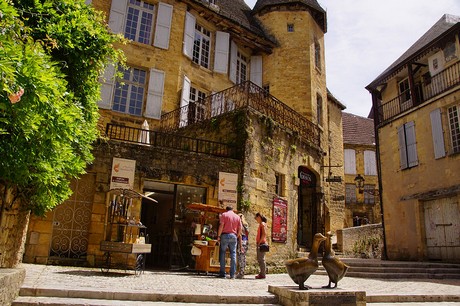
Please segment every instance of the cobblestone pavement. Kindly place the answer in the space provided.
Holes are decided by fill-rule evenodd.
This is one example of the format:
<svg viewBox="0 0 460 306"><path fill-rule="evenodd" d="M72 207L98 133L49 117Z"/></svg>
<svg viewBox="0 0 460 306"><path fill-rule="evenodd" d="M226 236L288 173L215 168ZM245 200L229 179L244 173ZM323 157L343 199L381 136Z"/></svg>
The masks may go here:
<svg viewBox="0 0 460 306"><path fill-rule="evenodd" d="M108 273L102 273L100 269L83 267L71 267L22 264L26 271L26 278L22 287L33 288L44 288L66 290L76 290L141 293L175 294L204 295L219 296L270 296L267 290L268 285L297 287L287 274L269 274L265 280L256 280L253 275L248 275L243 279L219 279L212 275L206 275L193 272L170 272L146 271L142 274L137 276L131 271L117 270L112 270ZM334 290L343 291L366 291L367 297L388 295L397 296L422 295L442 295L457 296L455 305L460 305L460 279L439 280L433 279L387 280L379 279L349 278L345 277ZM328 277L324 275L313 275L305 282L316 291L325 291L320 287L328 284ZM445 305L453 305L452 302Z"/></svg>

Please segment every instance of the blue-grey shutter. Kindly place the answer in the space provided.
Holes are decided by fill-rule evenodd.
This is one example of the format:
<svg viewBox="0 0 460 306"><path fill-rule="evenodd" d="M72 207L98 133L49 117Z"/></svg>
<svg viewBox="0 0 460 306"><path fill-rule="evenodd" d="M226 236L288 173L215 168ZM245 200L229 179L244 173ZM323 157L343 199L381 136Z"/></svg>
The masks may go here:
<svg viewBox="0 0 460 306"><path fill-rule="evenodd" d="M404 169L408 167L407 157L406 148L406 140L404 124L398 128L399 154L400 152L400 165L401 169Z"/></svg>
<svg viewBox="0 0 460 306"><path fill-rule="evenodd" d="M109 23L108 24L113 33L119 34L119 33L123 34L124 32L124 26L126 18L127 8L127 0L112 0L109 19Z"/></svg>
<svg viewBox="0 0 460 306"><path fill-rule="evenodd" d="M355 150L351 149L345 149L344 152L344 168L345 174L356 174L356 154Z"/></svg>
<svg viewBox="0 0 460 306"><path fill-rule="evenodd" d="M446 152L445 150L443 130L442 127L441 111L439 108L434 110L430 113L432 132L433 143L434 149L435 159L438 159L446 156Z"/></svg>
<svg viewBox="0 0 460 306"><path fill-rule="evenodd" d="M85 0L85 4L88 5L90 5L92 2L92 0Z"/></svg>
<svg viewBox="0 0 460 306"><path fill-rule="evenodd" d="M151 68L150 71L147 100L146 105L144 116L150 118L161 119L162 102L164 91L164 72L162 71Z"/></svg>
<svg viewBox="0 0 460 306"><path fill-rule="evenodd" d="M101 85L100 92L101 99L98 103L99 108L107 109L111 109L113 99L114 85L115 81L114 77L115 73L115 66L111 64L109 64L106 68L104 72L104 74L102 78L100 78Z"/></svg>
<svg viewBox="0 0 460 306"><path fill-rule="evenodd" d="M252 56L251 58L250 71L250 79L252 82L260 87L262 87L262 75L263 71L262 60L262 56Z"/></svg>
<svg viewBox="0 0 460 306"><path fill-rule="evenodd" d="M230 70L229 79L234 83L236 83L237 62L237 52L238 48L235 42L233 41L231 42L230 55Z"/></svg>
<svg viewBox="0 0 460 306"><path fill-rule="evenodd" d="M169 47L170 34L172 17L173 9L172 5L159 2L158 9L155 34L154 41L154 46L164 49L168 49Z"/></svg>
<svg viewBox="0 0 460 306"><path fill-rule="evenodd" d="M366 150L364 152L364 167L365 175L377 175L376 158L375 151L367 150Z"/></svg>
<svg viewBox="0 0 460 306"><path fill-rule="evenodd" d="M185 23L184 34L184 38L183 53L188 57L191 59L193 58L193 51L194 41L195 29L196 19L191 13L187 12L186 11Z"/></svg>
<svg viewBox="0 0 460 306"><path fill-rule="evenodd" d="M418 159L416 145L415 125L413 121L412 121L405 124L406 134L407 152L408 162L408 166L411 167L418 165Z"/></svg>
<svg viewBox="0 0 460 306"><path fill-rule="evenodd" d="M183 127L188 125L188 107L184 107L189 105L190 93L191 83L189 79L185 76L184 75L182 92L180 104L180 120L179 127Z"/></svg>
<svg viewBox="0 0 460 306"><path fill-rule="evenodd" d="M215 55L214 64L214 72L226 74L228 71L229 51L230 35L229 33L217 31L216 34Z"/></svg>

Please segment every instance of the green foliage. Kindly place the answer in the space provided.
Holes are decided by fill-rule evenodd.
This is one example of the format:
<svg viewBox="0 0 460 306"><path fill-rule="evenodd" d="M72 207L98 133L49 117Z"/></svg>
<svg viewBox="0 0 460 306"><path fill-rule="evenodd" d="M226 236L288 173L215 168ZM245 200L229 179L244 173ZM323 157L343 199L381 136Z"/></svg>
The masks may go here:
<svg viewBox="0 0 460 306"><path fill-rule="evenodd" d="M113 44L121 41L118 36L110 34L101 15L85 5L83 0L15 0L14 4L8 0L0 0L0 90L0 184L13 193L25 209L30 209L36 214L41 215L67 199L71 192L69 185L70 179L84 173L87 164L94 160L91 153L92 145L98 135L97 131L99 88L98 78L102 73L108 61L117 62L122 59L121 52L114 49ZM14 203L6 203L3 196L3 206Z"/></svg>

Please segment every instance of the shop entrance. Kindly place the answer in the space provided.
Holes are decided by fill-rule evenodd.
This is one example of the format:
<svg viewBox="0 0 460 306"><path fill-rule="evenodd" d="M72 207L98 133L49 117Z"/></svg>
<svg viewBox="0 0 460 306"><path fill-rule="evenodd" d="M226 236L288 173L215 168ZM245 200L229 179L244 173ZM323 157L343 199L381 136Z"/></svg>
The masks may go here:
<svg viewBox="0 0 460 306"><path fill-rule="evenodd" d="M206 199L206 188L151 181L144 181L144 193L159 202L157 204L147 200L142 200L141 221L147 228L149 243L152 244L152 252L146 257L146 267L152 269L184 269L195 266L193 260L191 253L191 247L193 243L193 229L189 223L185 221L188 211L187 206L192 203L205 203Z"/></svg>
<svg viewBox="0 0 460 306"><path fill-rule="evenodd" d="M306 248L307 250L311 249L314 234L318 233L318 207L316 193L316 175L306 167L299 167L298 177L300 178L300 183L298 191L298 228L297 241L298 247Z"/></svg>

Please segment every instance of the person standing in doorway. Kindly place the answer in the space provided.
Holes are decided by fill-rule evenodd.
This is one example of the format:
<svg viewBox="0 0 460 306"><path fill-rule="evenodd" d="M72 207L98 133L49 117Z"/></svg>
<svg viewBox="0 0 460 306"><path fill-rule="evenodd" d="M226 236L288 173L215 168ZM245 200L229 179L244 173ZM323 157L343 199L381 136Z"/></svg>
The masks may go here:
<svg viewBox="0 0 460 306"><path fill-rule="evenodd" d="M260 244L267 243L266 232L266 224L267 220L265 216L264 216L258 212L259 213L256 213L255 219L258 223L259 224L256 238L256 247L257 259L259 266L260 270L259 274L254 277L257 279L265 279L266 277L266 273L265 252L260 252Z"/></svg>
<svg viewBox="0 0 460 306"><path fill-rule="evenodd" d="M220 244L219 253L220 269L218 277L225 278L225 257L227 248L229 249L230 255L230 278L235 278L236 268L236 254L237 242L238 238L241 234L242 227L240 218L233 210L231 206L226 206L226 212L222 213L219 219L218 238L219 246Z"/></svg>
<svg viewBox="0 0 460 306"><path fill-rule="evenodd" d="M246 256L248 249L249 226L243 214L239 213L241 214L238 214L241 220L242 227L242 231L240 236L238 238L238 247L237 251L238 255L238 273L236 276L236 278L240 279L244 278L246 262Z"/></svg>

